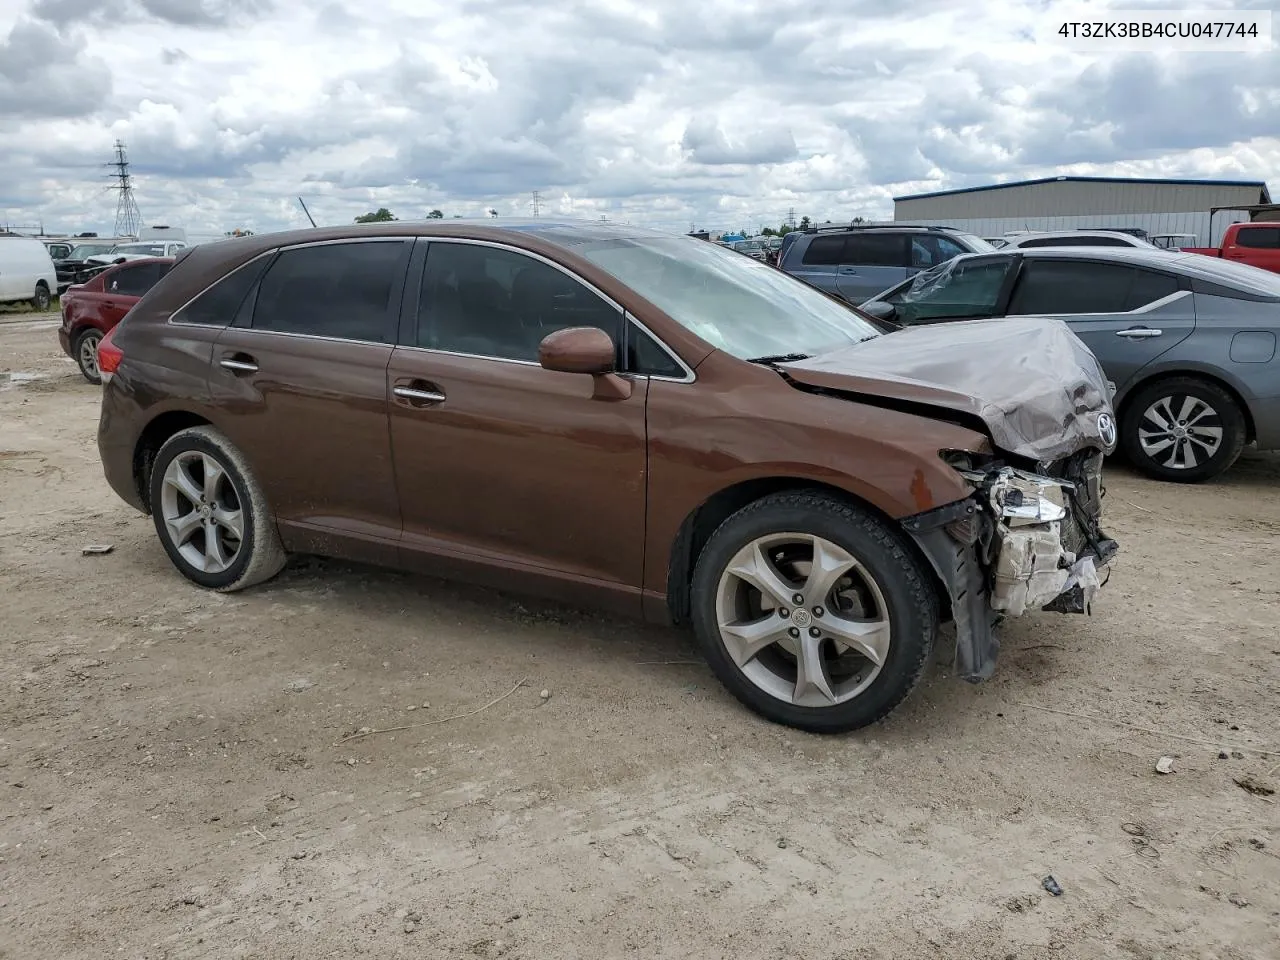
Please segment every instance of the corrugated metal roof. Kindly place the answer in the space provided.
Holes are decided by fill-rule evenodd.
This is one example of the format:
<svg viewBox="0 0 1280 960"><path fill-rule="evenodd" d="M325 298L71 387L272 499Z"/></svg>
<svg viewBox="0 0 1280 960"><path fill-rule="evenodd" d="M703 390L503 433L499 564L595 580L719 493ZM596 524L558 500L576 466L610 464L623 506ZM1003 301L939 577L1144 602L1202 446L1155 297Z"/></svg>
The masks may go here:
<svg viewBox="0 0 1280 960"><path fill-rule="evenodd" d="M1140 185L1218 186L1239 187L1255 187L1261 190L1264 203L1270 203L1270 195L1265 181L1254 180L1197 179L1067 176L1066 175L1018 181L893 197L894 202L998 190L1015 187L1030 186L1060 182L1105 183Z"/></svg>

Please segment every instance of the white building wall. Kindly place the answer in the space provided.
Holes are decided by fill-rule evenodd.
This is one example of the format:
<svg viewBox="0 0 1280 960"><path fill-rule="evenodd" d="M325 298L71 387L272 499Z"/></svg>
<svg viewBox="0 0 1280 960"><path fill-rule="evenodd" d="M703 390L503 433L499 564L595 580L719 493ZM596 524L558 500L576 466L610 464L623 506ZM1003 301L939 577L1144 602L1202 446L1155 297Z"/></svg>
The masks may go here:
<svg viewBox="0 0 1280 960"><path fill-rule="evenodd" d="M1226 228L1232 223L1249 221L1249 216L1246 212L1222 210L1213 215L1212 230L1208 211L1175 213L1109 214L1078 216L1045 216L1007 217L894 219L898 223L915 223L954 227L984 237L999 237L1012 231L1070 230L1082 228L1107 228L1124 227L1145 229L1149 235L1168 233L1194 233L1197 241L1182 244L1189 246L1219 246Z"/></svg>

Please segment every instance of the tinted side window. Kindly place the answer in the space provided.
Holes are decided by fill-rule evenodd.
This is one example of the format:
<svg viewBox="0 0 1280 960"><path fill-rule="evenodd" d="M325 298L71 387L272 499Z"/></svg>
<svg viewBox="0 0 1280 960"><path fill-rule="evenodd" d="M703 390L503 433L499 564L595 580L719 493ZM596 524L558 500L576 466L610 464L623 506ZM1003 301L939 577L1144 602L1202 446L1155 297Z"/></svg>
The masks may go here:
<svg viewBox="0 0 1280 960"><path fill-rule="evenodd" d="M1249 227L1238 231L1236 242L1238 246L1265 249L1280 249L1280 227L1270 228Z"/></svg>
<svg viewBox="0 0 1280 960"><path fill-rule="evenodd" d="M254 329L376 342L392 342L392 300L402 278L408 245L405 241L372 241L327 244L282 251L262 278L251 322Z"/></svg>
<svg viewBox="0 0 1280 960"><path fill-rule="evenodd" d="M171 322L219 326L228 326L234 321L247 296L266 268L271 259L268 255L241 266L220 280L171 317Z"/></svg>
<svg viewBox="0 0 1280 960"><path fill-rule="evenodd" d="M908 235L868 231L864 233L852 234L847 237L843 263L847 264L869 266L892 266L905 267L908 262Z"/></svg>
<svg viewBox="0 0 1280 960"><path fill-rule="evenodd" d="M436 241L429 246L420 292L417 346L490 358L537 362L538 343L549 334L565 327L600 327L618 343L621 331L621 313L578 281L554 267L516 251L480 245Z"/></svg>
<svg viewBox="0 0 1280 960"><path fill-rule="evenodd" d="M628 332L628 342L626 370L633 373L682 379L687 375L682 367L648 334L637 326L631 325Z"/></svg>
<svg viewBox="0 0 1280 960"><path fill-rule="evenodd" d="M1009 315L1109 313L1126 312L1129 292L1135 273L1132 267L1079 260L1032 260L1025 263L1008 309Z"/></svg>
<svg viewBox="0 0 1280 960"><path fill-rule="evenodd" d="M818 235L813 237L804 252L802 263L809 265L838 265L844 261L843 257L846 239L842 236Z"/></svg>
<svg viewBox="0 0 1280 960"><path fill-rule="evenodd" d="M140 297L146 294L169 270L171 264L163 263L150 263L121 268L111 275L106 284L108 292L114 292L122 295Z"/></svg>
<svg viewBox="0 0 1280 960"><path fill-rule="evenodd" d="M921 234L909 237L910 244L911 266L920 269L926 269L968 252L955 242L945 237Z"/></svg>
<svg viewBox="0 0 1280 960"><path fill-rule="evenodd" d="M1176 293L1180 288L1178 279L1172 276L1136 268L1126 304L1126 309L1131 310L1141 307Z"/></svg>

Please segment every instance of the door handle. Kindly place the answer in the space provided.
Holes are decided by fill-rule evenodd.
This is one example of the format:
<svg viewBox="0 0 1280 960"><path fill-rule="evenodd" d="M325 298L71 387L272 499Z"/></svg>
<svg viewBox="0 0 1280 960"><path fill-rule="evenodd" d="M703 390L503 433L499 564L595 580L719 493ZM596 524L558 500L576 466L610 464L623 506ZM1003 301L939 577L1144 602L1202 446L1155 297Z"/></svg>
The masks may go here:
<svg viewBox="0 0 1280 960"><path fill-rule="evenodd" d="M220 366L236 374L257 372L259 368L255 360L247 355L243 354L235 354L229 357L225 357L220 360Z"/></svg>
<svg viewBox="0 0 1280 960"><path fill-rule="evenodd" d="M409 402L414 405L437 404L445 401L446 395L438 390L426 388L425 386L412 386L398 385L392 388L394 395Z"/></svg>
<svg viewBox="0 0 1280 960"><path fill-rule="evenodd" d="M838 273L842 275L856 275L857 272L856 268L848 266L842 266L838 269Z"/></svg>
<svg viewBox="0 0 1280 960"><path fill-rule="evenodd" d="M1155 338L1161 336L1163 332L1162 330L1142 327L1143 328L1132 328L1116 331L1116 335L1123 338L1135 340Z"/></svg>

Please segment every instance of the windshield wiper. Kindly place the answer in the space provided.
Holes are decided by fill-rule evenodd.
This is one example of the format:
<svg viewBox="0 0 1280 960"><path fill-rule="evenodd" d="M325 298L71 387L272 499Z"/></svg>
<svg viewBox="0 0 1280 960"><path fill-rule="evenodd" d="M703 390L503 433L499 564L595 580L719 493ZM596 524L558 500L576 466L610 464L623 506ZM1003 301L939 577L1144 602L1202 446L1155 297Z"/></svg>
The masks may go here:
<svg viewBox="0 0 1280 960"><path fill-rule="evenodd" d="M776 363L796 361L809 359L811 355L803 353L791 353L787 354L769 355L749 359L748 362L767 365Z"/></svg>

